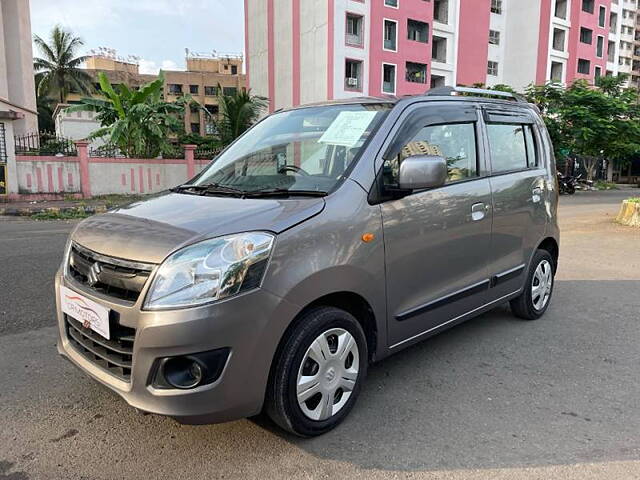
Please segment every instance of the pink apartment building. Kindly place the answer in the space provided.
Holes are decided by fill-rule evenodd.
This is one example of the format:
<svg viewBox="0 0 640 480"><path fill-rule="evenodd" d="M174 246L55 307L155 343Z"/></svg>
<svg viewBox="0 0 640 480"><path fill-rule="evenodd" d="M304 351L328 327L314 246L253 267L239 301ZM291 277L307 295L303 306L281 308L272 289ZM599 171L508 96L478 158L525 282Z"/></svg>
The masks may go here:
<svg viewBox="0 0 640 480"><path fill-rule="evenodd" d="M599 75L633 72L633 56L636 22L637 0L245 0L245 30L247 83L254 93L269 97L271 109L332 99L367 95L371 96L420 94L433 87L448 85L505 84L521 89L532 83L543 83L550 80L566 83L582 78L592 81Z"/></svg>

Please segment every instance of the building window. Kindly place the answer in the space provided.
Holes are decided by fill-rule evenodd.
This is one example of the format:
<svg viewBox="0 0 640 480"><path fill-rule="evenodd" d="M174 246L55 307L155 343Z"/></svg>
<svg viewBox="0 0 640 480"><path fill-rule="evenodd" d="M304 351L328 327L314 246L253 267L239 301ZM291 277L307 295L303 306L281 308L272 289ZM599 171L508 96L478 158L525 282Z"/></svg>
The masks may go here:
<svg viewBox="0 0 640 480"><path fill-rule="evenodd" d="M390 20L384 19L384 50L397 51L397 22Z"/></svg>
<svg viewBox="0 0 640 480"><path fill-rule="evenodd" d="M347 59L345 63L345 90L354 90L358 91L362 90L362 61L358 60Z"/></svg>
<svg viewBox="0 0 640 480"><path fill-rule="evenodd" d="M347 13L346 18L346 44L354 46L362 46L364 42L363 41L363 16Z"/></svg>
<svg viewBox="0 0 640 480"><path fill-rule="evenodd" d="M599 27L604 28L605 28L606 24L606 14L607 12L606 7L601 5L599 8L599 16L598 23Z"/></svg>
<svg viewBox="0 0 640 480"><path fill-rule="evenodd" d="M434 21L445 24L448 24L448 17L449 15L448 10L449 4L448 0L434 0Z"/></svg>
<svg viewBox="0 0 640 480"><path fill-rule="evenodd" d="M489 44L498 45L500 44L500 32L495 30L490 30L489 33Z"/></svg>
<svg viewBox="0 0 640 480"><path fill-rule="evenodd" d="M601 77L602 75L602 67L598 66L595 66L595 78L597 79Z"/></svg>
<svg viewBox="0 0 640 480"><path fill-rule="evenodd" d="M382 89L383 93L391 94L395 94L396 90L396 65L388 64L383 64L383 82Z"/></svg>
<svg viewBox="0 0 640 480"><path fill-rule="evenodd" d="M191 123L190 126L191 132L199 134L200 132L200 124L198 123Z"/></svg>
<svg viewBox="0 0 640 480"><path fill-rule="evenodd" d="M594 0L582 0L582 11L593 14L594 12Z"/></svg>
<svg viewBox="0 0 640 480"><path fill-rule="evenodd" d="M235 96L237 93L237 88L235 87L223 87L223 95L226 96Z"/></svg>
<svg viewBox="0 0 640 480"><path fill-rule="evenodd" d="M563 73L564 67L562 63L560 62L552 62L551 65L551 71L550 80L553 82L558 83L562 83L563 79Z"/></svg>
<svg viewBox="0 0 640 480"><path fill-rule="evenodd" d="M217 105L205 105L205 109L210 116L217 116L219 112L219 106Z"/></svg>
<svg viewBox="0 0 640 480"><path fill-rule="evenodd" d="M389 7L398 8L398 0L384 0L384 5Z"/></svg>
<svg viewBox="0 0 640 480"><path fill-rule="evenodd" d="M182 89L182 85L178 84L168 84L168 93L174 95L180 95L183 93Z"/></svg>
<svg viewBox="0 0 640 480"><path fill-rule="evenodd" d="M502 0L491 0L491 12L495 14L502 14Z"/></svg>
<svg viewBox="0 0 640 480"><path fill-rule="evenodd" d="M615 59L615 49L616 43L613 41L609 41L608 44L608 52L607 50L608 58L608 62L614 63Z"/></svg>
<svg viewBox="0 0 640 480"><path fill-rule="evenodd" d="M565 19L567 19L567 0L556 0L555 9L555 10L554 14L556 18Z"/></svg>
<svg viewBox="0 0 640 480"><path fill-rule="evenodd" d="M610 31L615 34L617 30L618 17L617 13L611 12L609 18Z"/></svg>
<svg viewBox="0 0 640 480"><path fill-rule="evenodd" d="M189 89L190 94L198 94L199 92L199 86L197 85L191 85L190 84Z"/></svg>
<svg viewBox="0 0 640 480"><path fill-rule="evenodd" d="M411 62L406 62L406 81L412 83L420 83L425 84L427 75L427 65L419 63Z"/></svg>
<svg viewBox="0 0 640 480"><path fill-rule="evenodd" d="M499 75L498 74L498 69L499 65L498 62L492 61L488 61L488 66L487 71L488 75L495 76Z"/></svg>
<svg viewBox="0 0 640 480"><path fill-rule="evenodd" d="M211 86L205 86L205 95L208 96L216 96L217 94L217 87Z"/></svg>
<svg viewBox="0 0 640 480"><path fill-rule="evenodd" d="M444 87L445 85L445 76L435 75L431 74L431 82L430 84L431 88L435 88Z"/></svg>
<svg viewBox="0 0 640 480"><path fill-rule="evenodd" d="M559 51L565 51L566 32L564 29L554 28L553 37L553 49Z"/></svg>
<svg viewBox="0 0 640 480"><path fill-rule="evenodd" d="M424 43L428 43L429 29L429 25L424 22L411 19L408 19L407 25L408 31L408 40Z"/></svg>
<svg viewBox="0 0 640 480"><path fill-rule="evenodd" d="M587 44L592 44L593 31L590 29L581 26L580 31L580 42Z"/></svg>
<svg viewBox="0 0 640 480"><path fill-rule="evenodd" d="M604 38L603 36L599 36L597 37L596 50L596 55L599 59L604 57Z"/></svg>
<svg viewBox="0 0 640 480"><path fill-rule="evenodd" d="M432 60L442 63L447 63L447 39L443 37L433 36L432 42Z"/></svg>
<svg viewBox="0 0 640 480"><path fill-rule="evenodd" d="M586 75L590 75L590 61L585 59L579 59L578 61L578 65L577 69L578 73Z"/></svg>

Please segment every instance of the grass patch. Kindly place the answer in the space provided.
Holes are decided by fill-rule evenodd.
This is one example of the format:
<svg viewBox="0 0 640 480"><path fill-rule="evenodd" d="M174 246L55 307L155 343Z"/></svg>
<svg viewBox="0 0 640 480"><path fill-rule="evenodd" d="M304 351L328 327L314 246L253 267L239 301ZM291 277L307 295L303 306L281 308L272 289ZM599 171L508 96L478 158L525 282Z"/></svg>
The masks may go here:
<svg viewBox="0 0 640 480"><path fill-rule="evenodd" d="M42 212L33 214L29 217L34 220L62 220L83 219L88 217L93 214L87 212L83 209L74 209L72 210L65 210L57 212Z"/></svg>
<svg viewBox="0 0 640 480"><path fill-rule="evenodd" d="M636 204L640 204L640 197L634 197L636 198L631 198L627 199L627 202Z"/></svg>
<svg viewBox="0 0 640 480"><path fill-rule="evenodd" d="M601 180L595 182L594 187L598 190L618 190L618 188L615 183Z"/></svg>
<svg viewBox="0 0 640 480"><path fill-rule="evenodd" d="M96 196L92 197L91 202L94 203L98 203L106 205L107 208L111 208L127 204L144 199L147 195L135 195L113 194L105 195Z"/></svg>

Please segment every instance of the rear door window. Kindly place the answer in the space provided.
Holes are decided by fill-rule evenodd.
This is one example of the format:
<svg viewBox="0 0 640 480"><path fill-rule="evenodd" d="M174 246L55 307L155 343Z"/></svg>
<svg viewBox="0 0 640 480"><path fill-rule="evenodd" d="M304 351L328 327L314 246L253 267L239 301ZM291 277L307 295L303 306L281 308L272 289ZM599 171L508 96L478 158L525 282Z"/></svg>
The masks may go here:
<svg viewBox="0 0 640 480"><path fill-rule="evenodd" d="M492 172L496 174L527 169L536 167L538 163L535 141L531 125L499 124L487 124L488 135L491 151L491 158Z"/></svg>
<svg viewBox="0 0 640 480"><path fill-rule="evenodd" d="M488 135L491 151L492 173L501 173L520 170L528 168L527 152L525 140L525 125L497 124L487 124Z"/></svg>

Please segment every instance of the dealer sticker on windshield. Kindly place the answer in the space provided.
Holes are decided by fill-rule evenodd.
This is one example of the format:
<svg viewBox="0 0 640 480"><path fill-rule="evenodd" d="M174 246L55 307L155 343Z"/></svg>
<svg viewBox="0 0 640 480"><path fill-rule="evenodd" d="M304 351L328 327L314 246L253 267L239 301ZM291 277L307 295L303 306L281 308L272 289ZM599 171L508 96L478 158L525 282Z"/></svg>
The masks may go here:
<svg viewBox="0 0 640 480"><path fill-rule="evenodd" d="M89 328L108 340L110 339L109 320L109 309L104 307L73 291L63 286L60 287L61 305L62 311L66 314L83 324L84 328Z"/></svg>
<svg viewBox="0 0 640 480"><path fill-rule="evenodd" d="M374 119L377 113L376 111L342 111L336 118L317 142L335 145L344 146L350 148L356 146L371 123Z"/></svg>

